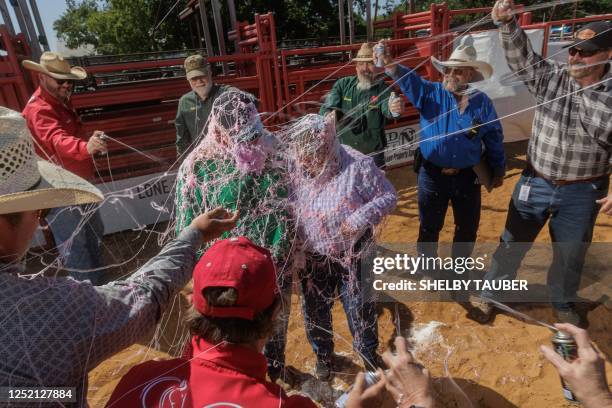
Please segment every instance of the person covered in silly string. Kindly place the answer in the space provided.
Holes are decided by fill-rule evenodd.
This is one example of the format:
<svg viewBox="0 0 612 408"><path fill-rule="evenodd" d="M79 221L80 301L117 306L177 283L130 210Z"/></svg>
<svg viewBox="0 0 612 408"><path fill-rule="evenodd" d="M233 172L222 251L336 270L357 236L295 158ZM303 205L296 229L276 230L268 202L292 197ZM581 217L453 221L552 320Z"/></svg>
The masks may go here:
<svg viewBox="0 0 612 408"><path fill-rule="evenodd" d="M396 206L397 197L395 189L375 163L373 159L348 146L341 145L336 137L335 114L331 113L325 116L310 114L298 120L281 134L281 138L289 140L290 174L290 205L295 219L301 249L305 256L305 266L300 273L307 337L317 357L315 375L322 380L331 380L333 344L331 309L337 292L343 304L354 340L353 346L361 356L367 368L384 366L378 354L377 316L373 299L366 294L367 279L362 279L358 266L364 250L372 242L373 230Z"/></svg>
<svg viewBox="0 0 612 408"><path fill-rule="evenodd" d="M290 222L286 209L287 197L285 164L272 153L275 148L276 138L264 128L257 110L255 98L250 94L237 90L229 90L220 95L213 104L208 126L202 141L187 157L179 169L176 199L176 233L180 232L198 214L210 208L220 207L240 213L239 223L231 235L247 237L256 244L270 249L277 268L277 283L283 296L281 322L278 329L279 335L273 336L266 348L266 355L269 360L269 375L274 380L281 376L284 365L285 336L290 307L291 272L288 261L292 242Z"/></svg>

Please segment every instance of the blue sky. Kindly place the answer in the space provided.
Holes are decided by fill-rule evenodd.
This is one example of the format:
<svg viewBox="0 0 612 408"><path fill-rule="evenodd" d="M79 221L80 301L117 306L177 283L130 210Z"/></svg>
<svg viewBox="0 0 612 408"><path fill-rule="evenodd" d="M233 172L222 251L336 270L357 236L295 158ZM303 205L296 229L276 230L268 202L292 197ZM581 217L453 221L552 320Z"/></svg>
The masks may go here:
<svg viewBox="0 0 612 408"><path fill-rule="evenodd" d="M49 43L52 51L57 49L57 40L53 26L53 22L59 18L66 8L66 4L65 0L37 0L38 6ZM13 19L13 24L18 33L19 32L18 25L13 13L13 9L9 2L10 1L5 1Z"/></svg>
<svg viewBox="0 0 612 408"><path fill-rule="evenodd" d="M61 14L65 11L66 7L65 0L37 0L37 2L41 16L50 45L52 49L55 49L57 40L56 37L55 32L53 29L53 22L59 18Z"/></svg>

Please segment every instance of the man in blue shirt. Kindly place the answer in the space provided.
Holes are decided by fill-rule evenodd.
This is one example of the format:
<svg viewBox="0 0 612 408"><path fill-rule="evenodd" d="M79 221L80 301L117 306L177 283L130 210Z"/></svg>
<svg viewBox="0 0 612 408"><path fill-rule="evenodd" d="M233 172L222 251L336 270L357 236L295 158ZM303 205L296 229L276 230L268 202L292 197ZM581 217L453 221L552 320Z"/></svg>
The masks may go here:
<svg viewBox="0 0 612 408"><path fill-rule="evenodd" d="M443 75L443 83L424 80L413 70L393 62L386 46L383 57L386 73L394 79L408 99L420 112L420 137L419 141L422 163L418 171L418 200L420 224L418 242L418 253L427 256L436 256L439 234L443 226L449 200L452 204L455 223L454 243L463 243L453 246L453 257L470 257L476 239L480 216L481 198L481 188L473 167L479 163L485 146L484 159L492 171L492 188L502 186L505 169L505 157L503 147L503 131L492 102L488 96L470 87L470 83L490 78L493 69L488 63L477 60L475 47L464 43L455 49L447 62L439 61L432 56L432 63Z"/></svg>

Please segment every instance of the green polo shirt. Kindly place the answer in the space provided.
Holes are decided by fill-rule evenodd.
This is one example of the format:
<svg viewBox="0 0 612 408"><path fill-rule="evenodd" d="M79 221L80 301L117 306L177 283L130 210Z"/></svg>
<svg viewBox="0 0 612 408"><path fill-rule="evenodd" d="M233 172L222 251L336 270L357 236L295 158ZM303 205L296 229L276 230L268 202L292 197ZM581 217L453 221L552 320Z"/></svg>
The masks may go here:
<svg viewBox="0 0 612 408"><path fill-rule="evenodd" d="M319 113L323 115L333 109L340 110L343 114L339 123L338 136L342 144L348 145L365 154L381 150L385 145L384 130L386 119L392 117L388 107L388 99L392 89L383 80L375 81L369 90L361 90L357 88L358 80L355 75L337 80L321 108ZM361 123L363 117L367 122L362 128L356 129L355 123Z"/></svg>
<svg viewBox="0 0 612 408"><path fill-rule="evenodd" d="M224 85L213 84L210 92L208 96L205 100L201 100L194 90L183 95L179 100L176 118L175 119L177 155L182 155L185 151L191 150L199 143L199 139L205 126L212 108L213 102L219 95L232 87Z"/></svg>
<svg viewBox="0 0 612 408"><path fill-rule="evenodd" d="M177 235L192 222L195 217L203 212L203 208L222 207L230 211L240 210L238 225L234 231L223 233L221 240L233 235L238 231L258 245L269 249L278 262L286 261L291 244L286 235L291 231L289 218L286 207L287 203L287 190L282 173L278 170L265 169L260 175L248 174L240 174L232 161L204 160L195 163L195 186L184 192L184 168L180 171L177 184L176 229Z"/></svg>

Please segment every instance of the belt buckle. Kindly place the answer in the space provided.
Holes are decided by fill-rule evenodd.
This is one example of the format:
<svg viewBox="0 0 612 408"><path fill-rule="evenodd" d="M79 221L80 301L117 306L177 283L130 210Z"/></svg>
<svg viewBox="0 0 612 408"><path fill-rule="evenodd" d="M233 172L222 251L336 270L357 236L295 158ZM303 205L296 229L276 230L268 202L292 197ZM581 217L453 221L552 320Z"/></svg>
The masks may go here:
<svg viewBox="0 0 612 408"><path fill-rule="evenodd" d="M459 169L455 168L442 168L441 170L441 174L447 176L454 176L458 174L459 173Z"/></svg>

